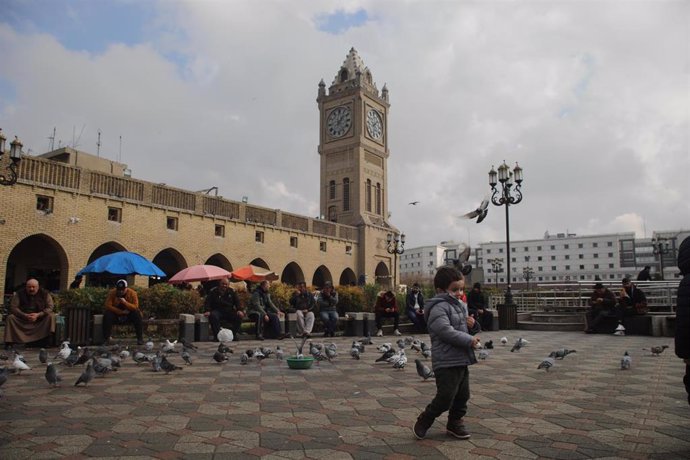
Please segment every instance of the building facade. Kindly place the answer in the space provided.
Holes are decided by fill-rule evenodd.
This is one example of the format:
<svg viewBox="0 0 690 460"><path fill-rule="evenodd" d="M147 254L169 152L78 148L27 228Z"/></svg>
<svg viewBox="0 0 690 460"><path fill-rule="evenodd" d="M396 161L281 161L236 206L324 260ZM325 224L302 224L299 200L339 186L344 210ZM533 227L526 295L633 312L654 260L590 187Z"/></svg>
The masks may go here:
<svg viewBox="0 0 690 460"><path fill-rule="evenodd" d="M379 96L370 71L353 48L327 91L322 80L318 87L317 101L320 114L320 204L323 217L316 219L132 178L125 165L68 148L63 148L38 157L25 156L19 166L19 181L13 186L0 187L3 206L0 210L0 273L6 295L29 277L34 277L51 290L65 289L78 270L100 256L122 250L137 252L153 261L169 276L188 266L203 263L217 265L230 270L250 263L275 271L283 282L294 284L300 280L320 287L327 280L337 284L365 283L394 284L393 256L386 252L386 235L397 231L387 221L388 91L384 88ZM145 284L148 280L137 277L136 283Z"/></svg>

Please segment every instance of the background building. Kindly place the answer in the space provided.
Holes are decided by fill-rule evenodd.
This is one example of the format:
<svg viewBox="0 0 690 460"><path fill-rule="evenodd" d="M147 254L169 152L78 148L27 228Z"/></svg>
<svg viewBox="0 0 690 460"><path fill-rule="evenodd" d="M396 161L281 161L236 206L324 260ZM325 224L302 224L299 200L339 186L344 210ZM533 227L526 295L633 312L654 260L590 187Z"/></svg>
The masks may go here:
<svg viewBox="0 0 690 460"><path fill-rule="evenodd" d="M317 219L230 200L207 193L189 191L135 179L125 165L69 148L63 148L38 157L25 156L19 166L19 181L14 186L1 187L3 207L0 211L0 275L6 295L29 277L34 277L51 290L65 289L78 270L102 255L122 250L135 251L152 260L169 276L188 266L196 264L214 264L230 270L251 263L275 271L286 284L302 281L320 286L327 280L339 285L365 282L389 285L394 281L393 256L386 251L387 234L398 232L387 221L388 91L384 88L379 95L370 71L352 48L328 90L322 80L318 87L321 176L314 185L318 186L323 217ZM145 283L146 279L136 279L137 284Z"/></svg>

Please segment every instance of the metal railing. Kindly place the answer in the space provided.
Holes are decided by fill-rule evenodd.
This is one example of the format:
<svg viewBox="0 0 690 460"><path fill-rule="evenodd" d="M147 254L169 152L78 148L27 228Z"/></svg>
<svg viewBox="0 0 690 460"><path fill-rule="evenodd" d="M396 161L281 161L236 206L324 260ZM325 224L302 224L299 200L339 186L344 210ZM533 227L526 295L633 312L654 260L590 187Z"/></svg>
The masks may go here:
<svg viewBox="0 0 690 460"><path fill-rule="evenodd" d="M566 283L548 283L538 284L536 289L523 291L513 291L514 301L519 312L558 310L564 311L573 310L582 310L588 307L588 302L593 291L593 281L574 281ZM633 281L633 283L645 293L650 312L675 312L676 300L679 280L672 280L668 281ZM620 281L600 281L617 296L622 288ZM503 303L503 293L489 296L489 303L493 309L498 304Z"/></svg>

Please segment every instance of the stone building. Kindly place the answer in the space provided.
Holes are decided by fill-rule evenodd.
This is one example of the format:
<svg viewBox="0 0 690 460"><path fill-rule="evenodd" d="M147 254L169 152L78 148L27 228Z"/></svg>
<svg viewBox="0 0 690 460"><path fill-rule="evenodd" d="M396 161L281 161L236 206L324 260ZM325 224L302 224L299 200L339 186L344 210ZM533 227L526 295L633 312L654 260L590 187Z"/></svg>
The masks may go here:
<svg viewBox="0 0 690 460"><path fill-rule="evenodd" d="M388 285L394 282L393 257L386 250L387 235L398 231L387 222L388 94L385 84L380 93L369 70L353 47L327 90L323 80L318 85L317 103L320 114L320 139L318 151L321 164L319 191L322 219L316 219L132 178L125 165L69 148L62 148L37 157L24 156L19 167L19 180L15 185L0 187L3 206L0 210L0 274L6 295L29 277L35 277L51 290L65 289L78 271L99 256L122 250L137 252L153 261L169 276L190 265L209 263L231 270L251 263L275 271L286 284L302 281L318 286L329 280L337 285L364 282ZM147 284L147 278L136 277L136 284Z"/></svg>

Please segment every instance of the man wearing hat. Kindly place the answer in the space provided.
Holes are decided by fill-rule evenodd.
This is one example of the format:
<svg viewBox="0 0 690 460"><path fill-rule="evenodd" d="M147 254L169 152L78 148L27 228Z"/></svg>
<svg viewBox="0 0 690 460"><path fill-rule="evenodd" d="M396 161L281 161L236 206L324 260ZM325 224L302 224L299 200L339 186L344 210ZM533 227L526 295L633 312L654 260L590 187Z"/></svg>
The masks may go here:
<svg viewBox="0 0 690 460"><path fill-rule="evenodd" d="M424 318L424 299L420 289L420 285L415 282L412 286L412 288L406 297L406 314L408 318L414 325L417 332L426 332L426 322Z"/></svg>
<svg viewBox="0 0 690 460"><path fill-rule="evenodd" d="M594 291L588 302L590 307L586 313L586 333L594 333L597 325L604 317L614 314L614 310L617 303L616 296L600 282L597 282L594 286Z"/></svg>
<svg viewBox="0 0 690 460"><path fill-rule="evenodd" d="M143 344L143 327L142 314L139 308L139 303L136 291L128 287L126 280L122 279L117 281L115 289L110 290L105 302L105 309L103 317L103 336L107 342L111 342L111 333L113 324L117 322L118 324L129 323L133 324L136 333L138 346Z"/></svg>

